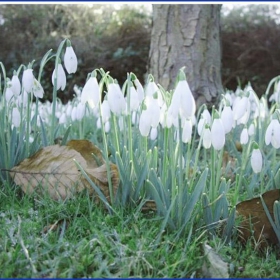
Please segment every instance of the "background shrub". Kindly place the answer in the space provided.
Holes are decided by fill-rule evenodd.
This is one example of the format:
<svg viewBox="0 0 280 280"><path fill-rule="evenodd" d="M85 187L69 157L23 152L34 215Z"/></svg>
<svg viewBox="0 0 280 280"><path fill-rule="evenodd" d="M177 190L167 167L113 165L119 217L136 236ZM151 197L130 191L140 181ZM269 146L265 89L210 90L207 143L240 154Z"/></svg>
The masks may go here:
<svg viewBox="0 0 280 280"><path fill-rule="evenodd" d="M101 67L107 71L122 84L126 78L127 72L134 72L142 83L146 72L149 54L151 27L152 20L151 14L145 7L124 5L117 9L110 4L74 5L51 4L43 5L10 5L1 5L0 18L0 59L8 71L7 75L11 78L13 70L22 63L26 65L35 58L35 69L39 67L39 58L43 56L46 50L51 49L55 51L62 39L69 38L73 45L79 61L79 71L74 75L67 75L67 86L65 91L58 96L65 102L74 96L73 85L83 86L88 73L94 69ZM222 77L224 88L235 90L239 84L243 87L250 81L257 94L263 94L269 81L280 73L280 29L278 17L279 10L277 5L266 5L262 4L237 7L231 10L224 7L222 11L221 24L222 63ZM51 99L52 88L51 81L51 74L53 70L53 63L47 63L42 84L46 92L45 99Z"/></svg>

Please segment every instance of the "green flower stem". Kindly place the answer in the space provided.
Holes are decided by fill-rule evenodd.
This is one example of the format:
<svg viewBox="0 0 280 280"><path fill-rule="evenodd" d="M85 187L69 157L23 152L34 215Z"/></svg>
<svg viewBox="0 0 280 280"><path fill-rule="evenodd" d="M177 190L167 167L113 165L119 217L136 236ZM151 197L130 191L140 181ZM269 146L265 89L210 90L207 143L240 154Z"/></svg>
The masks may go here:
<svg viewBox="0 0 280 280"><path fill-rule="evenodd" d="M66 41L66 39L62 41L59 46L57 52L55 56L55 73L53 89L52 104L52 114L51 119L50 138L50 144L52 144L54 143L55 135L56 117L55 115L56 111L57 92L57 75L58 65L61 53L63 48Z"/></svg>
<svg viewBox="0 0 280 280"><path fill-rule="evenodd" d="M99 103L98 103L100 115L101 125L102 138L103 142L103 147L104 151L103 155L105 159L106 168L107 172L107 178L109 185L109 189L110 199L112 203L113 204L115 200L114 195L112 183L111 178L111 173L109 157L108 145L107 138L105 130L101 112L101 98L100 98L99 99ZM105 83L108 76L109 76L109 72L105 73L103 69L100 69L100 73L102 76L102 78L100 82L100 97L103 96L102 95L104 83Z"/></svg>

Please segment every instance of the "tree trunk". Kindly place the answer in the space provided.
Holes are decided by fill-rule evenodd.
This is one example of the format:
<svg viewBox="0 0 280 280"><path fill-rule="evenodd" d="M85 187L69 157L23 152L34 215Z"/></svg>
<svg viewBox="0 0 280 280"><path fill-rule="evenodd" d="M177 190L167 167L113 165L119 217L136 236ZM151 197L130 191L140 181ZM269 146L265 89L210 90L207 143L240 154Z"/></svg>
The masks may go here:
<svg viewBox="0 0 280 280"><path fill-rule="evenodd" d="M153 23L151 39L149 67L149 71L154 77L156 82L160 84L167 90L174 89L176 77L180 68L185 66L186 77L195 99L198 107L203 103L212 104L216 104L219 95L223 92L221 80L221 56L220 33L220 10L222 5L203 5L193 4L181 5L167 4L163 5L155 4L153 7Z"/></svg>

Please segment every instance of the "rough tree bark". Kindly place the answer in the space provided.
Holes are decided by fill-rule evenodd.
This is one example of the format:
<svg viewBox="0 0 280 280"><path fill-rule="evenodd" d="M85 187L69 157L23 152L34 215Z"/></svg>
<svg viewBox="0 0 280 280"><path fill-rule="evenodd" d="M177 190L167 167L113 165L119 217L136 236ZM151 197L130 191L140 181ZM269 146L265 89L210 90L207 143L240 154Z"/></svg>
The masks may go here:
<svg viewBox="0 0 280 280"><path fill-rule="evenodd" d="M149 67L149 71L154 77L156 82L160 84L166 89L173 89L176 77L180 68L185 66L186 77L198 106L204 103L211 104L215 104L219 95L223 92L221 77L221 57L220 34L220 10L222 5L203 5L193 4L181 5L167 4L163 5L155 4L153 7L153 23L151 39Z"/></svg>

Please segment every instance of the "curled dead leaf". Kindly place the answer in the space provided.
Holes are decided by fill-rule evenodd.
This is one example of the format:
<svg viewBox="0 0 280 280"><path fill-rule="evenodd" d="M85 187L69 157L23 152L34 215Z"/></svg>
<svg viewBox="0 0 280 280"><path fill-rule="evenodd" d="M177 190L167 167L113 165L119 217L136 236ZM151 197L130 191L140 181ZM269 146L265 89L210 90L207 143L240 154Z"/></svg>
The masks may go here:
<svg viewBox="0 0 280 280"><path fill-rule="evenodd" d="M257 242L256 247L260 249L264 249L268 245L274 245L278 244L278 240L273 228L268 218L264 209L260 196L252 199L241 202L236 205L236 211L237 217L241 218L241 222L238 226L239 233L239 237L244 243L251 239L253 235L256 242ZM273 206L275 201L280 199L280 189L268 191L262 195L262 197L267 207L272 218L274 219Z"/></svg>
<svg viewBox="0 0 280 280"><path fill-rule="evenodd" d="M89 193L96 196L96 202L101 202L91 185L84 177L78 169L74 161L74 159L78 162L90 178L101 190L110 203L109 186L107 175L107 168L104 160L101 151L88 140L70 140L66 146L54 145L45 147L41 149L32 156L24 160L19 164L10 170L10 174L17 185L19 185L26 194L31 194L34 192L42 194L46 192L55 200L62 199L66 199L72 197L77 193L87 188ZM119 173L116 165L110 162L110 175L114 193L115 195L119 184Z"/></svg>

